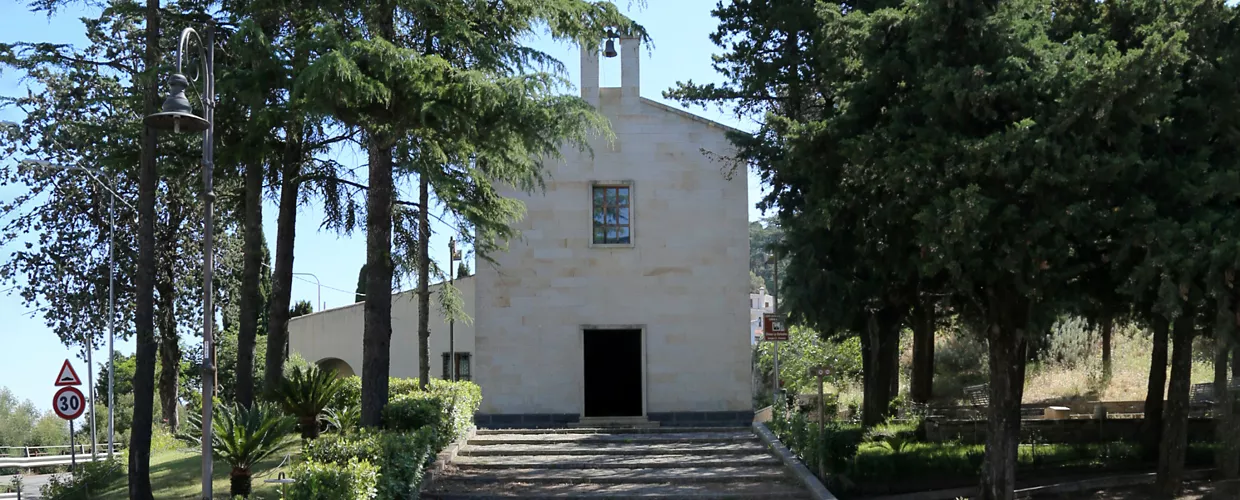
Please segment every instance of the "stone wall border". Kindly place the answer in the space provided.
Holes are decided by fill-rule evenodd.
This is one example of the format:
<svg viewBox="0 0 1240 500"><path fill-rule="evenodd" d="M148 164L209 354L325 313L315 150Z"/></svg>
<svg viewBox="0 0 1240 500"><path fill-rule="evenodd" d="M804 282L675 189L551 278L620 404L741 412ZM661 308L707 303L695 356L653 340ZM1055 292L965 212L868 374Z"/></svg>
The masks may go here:
<svg viewBox="0 0 1240 500"><path fill-rule="evenodd" d="M793 454L782 443L763 422L753 422L752 427L761 440L774 452L799 481L803 483L815 500L838 500L808 468Z"/></svg>
<svg viewBox="0 0 1240 500"><path fill-rule="evenodd" d="M424 478L420 487L420 491L427 491L431 486L439 475L445 471L449 463L455 459L460 449L468 443L476 434L477 426L471 426L462 437L448 445L436 455L434 462L424 470Z"/></svg>

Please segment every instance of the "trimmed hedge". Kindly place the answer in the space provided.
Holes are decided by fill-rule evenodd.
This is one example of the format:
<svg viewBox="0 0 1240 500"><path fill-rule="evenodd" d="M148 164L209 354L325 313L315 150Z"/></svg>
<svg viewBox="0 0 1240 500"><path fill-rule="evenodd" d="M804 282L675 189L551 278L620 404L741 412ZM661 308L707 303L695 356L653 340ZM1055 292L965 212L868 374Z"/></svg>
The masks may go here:
<svg viewBox="0 0 1240 500"><path fill-rule="evenodd" d="M434 429L434 448L437 452L463 436L473 424L473 418L480 405L482 396L480 388L472 382L452 382L434 379L429 383L426 391L417 390L394 397L384 409L384 425L387 429L409 431L428 426Z"/></svg>
<svg viewBox="0 0 1240 500"><path fill-rule="evenodd" d="M344 465L360 462L374 464L378 468L379 476L376 487L378 500L416 498L421 485L425 466L435 457L432 447L433 429L428 426L411 433L384 431L362 430L356 435L329 434L305 443L302 456L310 462Z"/></svg>
<svg viewBox="0 0 1240 500"><path fill-rule="evenodd" d="M473 424L473 418L481 403L482 395L478 384L466 381L453 382L432 378L426 391L419 390L417 378L390 378L389 383L389 401L384 410L384 429L413 432L430 425L434 430L433 449L435 453L461 437ZM332 400L331 408L341 408L352 406L360 407L361 380L357 375L345 379L342 387Z"/></svg>
<svg viewBox="0 0 1240 500"><path fill-rule="evenodd" d="M376 498L377 491L376 487L380 478L380 469L370 462L353 457L343 464L310 460L297 465L292 469L291 477L296 481L290 485L287 491L287 499L292 500L368 500Z"/></svg>
<svg viewBox="0 0 1240 500"><path fill-rule="evenodd" d="M361 381L360 376L354 375L343 379L342 387L331 400L329 407L338 409L350 406L361 406ZM389 382L389 400L401 395L420 392L417 378L402 378L390 377ZM432 379L432 387L437 382L448 383L437 379Z"/></svg>

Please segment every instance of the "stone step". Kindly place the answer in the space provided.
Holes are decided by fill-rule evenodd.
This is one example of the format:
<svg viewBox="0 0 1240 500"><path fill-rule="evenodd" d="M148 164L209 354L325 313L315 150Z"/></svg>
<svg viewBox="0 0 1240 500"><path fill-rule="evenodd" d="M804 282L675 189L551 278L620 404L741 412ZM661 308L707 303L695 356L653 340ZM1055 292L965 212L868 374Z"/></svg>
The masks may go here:
<svg viewBox="0 0 1240 500"><path fill-rule="evenodd" d="M580 484L587 483L610 484L645 483L674 483L679 484L700 483L780 481L789 478L784 469L776 466L729 467L698 467L643 469L547 469L539 468L517 469L497 469L485 471L463 471L442 477L443 481L451 483L486 483L495 484L514 483Z"/></svg>
<svg viewBox="0 0 1240 500"><path fill-rule="evenodd" d="M765 481L759 482L746 482L738 481L730 483L694 483L688 484L668 483L612 484L535 484L514 482L490 485L477 485L462 483L437 484L434 490L422 493L422 498L444 500L477 500L523 498L556 498L607 499L646 498L669 500L698 500L709 499L732 500L796 500L812 498L804 489L786 482Z"/></svg>
<svg viewBox="0 0 1240 500"><path fill-rule="evenodd" d="M608 443L645 444L682 443L737 442L758 441L757 437L750 431L733 431L729 432L659 433L638 434L622 433L572 434L552 435L518 434L492 434L476 436L468 441L469 445L484 446L506 444L557 443L599 444Z"/></svg>
<svg viewBox="0 0 1240 500"><path fill-rule="evenodd" d="M655 428L560 428L538 429L478 429L475 434L484 436L489 435L509 434L532 435L590 434L663 434L670 433L677 434L701 432L753 432L749 427L657 427Z"/></svg>
<svg viewBox="0 0 1240 500"><path fill-rule="evenodd" d="M520 456L458 456L452 461L452 465L463 470L506 469L512 468L521 469L535 468L548 469L557 469L656 468L709 467L738 466L783 466L778 458L767 452L721 456L717 455L700 456L686 455L546 455Z"/></svg>
<svg viewBox="0 0 1240 500"><path fill-rule="evenodd" d="M758 442L748 441L733 443L676 443L660 444L614 443L585 444L573 443L523 444L507 444L480 446L467 445L460 450L459 456L511 456L534 455L645 455L649 454L678 455L726 455L749 454L765 452L766 448Z"/></svg>

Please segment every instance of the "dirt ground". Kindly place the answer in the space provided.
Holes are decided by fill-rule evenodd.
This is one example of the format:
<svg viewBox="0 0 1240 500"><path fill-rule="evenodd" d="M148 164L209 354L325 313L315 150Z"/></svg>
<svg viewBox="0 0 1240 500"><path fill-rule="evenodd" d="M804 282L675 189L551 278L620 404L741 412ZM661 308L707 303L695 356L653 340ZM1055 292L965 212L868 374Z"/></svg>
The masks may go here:
<svg viewBox="0 0 1240 500"><path fill-rule="evenodd" d="M1151 492L1151 486L1147 485L1139 487L1116 489L1083 493L1038 496L1033 498L1040 500L1151 500L1160 498ZM1224 494L1220 486L1210 482L1187 482L1182 492L1175 500L1237 500L1240 496L1236 494Z"/></svg>

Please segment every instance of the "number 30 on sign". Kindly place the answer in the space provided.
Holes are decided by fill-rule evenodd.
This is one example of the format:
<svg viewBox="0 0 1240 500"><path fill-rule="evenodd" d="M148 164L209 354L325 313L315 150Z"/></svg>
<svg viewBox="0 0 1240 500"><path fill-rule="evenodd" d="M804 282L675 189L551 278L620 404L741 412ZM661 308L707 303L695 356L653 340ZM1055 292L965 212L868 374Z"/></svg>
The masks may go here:
<svg viewBox="0 0 1240 500"><path fill-rule="evenodd" d="M81 391L74 387L64 387L57 392L54 397L53 406L54 412L61 418L65 420L72 420L81 416L85 408L85 399Z"/></svg>

